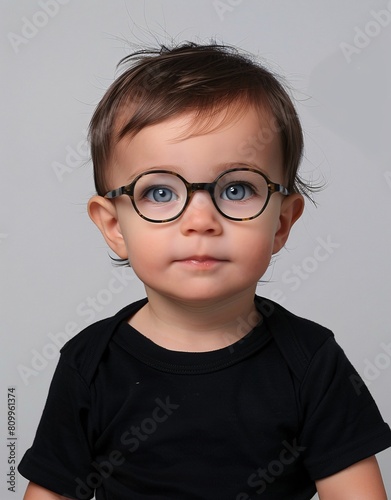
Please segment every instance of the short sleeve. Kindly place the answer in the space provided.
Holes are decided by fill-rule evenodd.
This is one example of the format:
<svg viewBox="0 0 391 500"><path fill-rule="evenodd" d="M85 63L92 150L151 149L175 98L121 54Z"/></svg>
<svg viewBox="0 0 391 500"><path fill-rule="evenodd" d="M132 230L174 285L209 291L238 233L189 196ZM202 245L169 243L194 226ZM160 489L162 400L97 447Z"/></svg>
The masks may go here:
<svg viewBox="0 0 391 500"><path fill-rule="evenodd" d="M90 400L88 388L76 370L68 365L60 359L52 381L45 406L32 447L27 451L18 467L19 472L29 480L38 484L58 494L72 498L78 498L78 489L90 472L91 456L89 444L89 426ZM83 490L84 498L93 498L92 490L90 495Z"/></svg>
<svg viewBox="0 0 391 500"><path fill-rule="evenodd" d="M314 355L302 383L300 393L300 403L304 425L301 432L300 444L303 448L304 463L312 479L317 480L336 473L359 461L378 453L391 445L391 432L389 426L384 422L376 405L365 384L339 346L331 336Z"/></svg>

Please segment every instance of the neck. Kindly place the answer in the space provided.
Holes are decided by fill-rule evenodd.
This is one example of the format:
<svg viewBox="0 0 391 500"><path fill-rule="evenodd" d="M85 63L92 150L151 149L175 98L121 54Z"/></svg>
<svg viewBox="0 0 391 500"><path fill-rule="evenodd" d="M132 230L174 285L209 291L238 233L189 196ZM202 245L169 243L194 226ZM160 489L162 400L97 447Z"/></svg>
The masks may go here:
<svg viewBox="0 0 391 500"><path fill-rule="evenodd" d="M185 302L156 294L151 290L147 290L149 303L131 318L130 324L155 343L168 349L182 351L200 352L214 350L229 346L244 337L260 321L261 317L254 304L254 298L255 290L249 290L237 296L220 299L215 301L197 302Z"/></svg>

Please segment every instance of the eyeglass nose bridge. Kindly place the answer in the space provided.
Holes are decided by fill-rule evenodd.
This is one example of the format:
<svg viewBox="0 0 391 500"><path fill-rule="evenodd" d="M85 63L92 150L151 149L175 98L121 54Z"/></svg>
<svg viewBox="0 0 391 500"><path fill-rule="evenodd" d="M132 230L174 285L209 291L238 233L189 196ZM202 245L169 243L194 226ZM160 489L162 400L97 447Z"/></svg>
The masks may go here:
<svg viewBox="0 0 391 500"><path fill-rule="evenodd" d="M216 182L212 182L210 183L186 183L187 193L187 200L186 204L184 208L187 208L194 195L197 191L207 191L209 194L215 207L220 211L218 206L217 206L214 194L215 188L217 183Z"/></svg>
<svg viewBox="0 0 391 500"><path fill-rule="evenodd" d="M214 195L214 190L216 185L216 181L211 183L189 183L187 184L187 188L189 196L191 196L197 191L201 191L203 190L208 192L212 195L212 199Z"/></svg>

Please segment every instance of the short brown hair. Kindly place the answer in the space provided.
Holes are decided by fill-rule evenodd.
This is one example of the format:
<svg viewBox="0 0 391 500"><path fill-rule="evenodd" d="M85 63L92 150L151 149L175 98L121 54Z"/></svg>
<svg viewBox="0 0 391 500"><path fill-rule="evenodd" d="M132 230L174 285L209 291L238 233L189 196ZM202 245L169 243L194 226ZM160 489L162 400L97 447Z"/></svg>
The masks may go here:
<svg viewBox="0 0 391 500"><path fill-rule="evenodd" d="M89 130L95 185L98 194L102 195L117 186L107 186L106 181L107 168L115 145L122 137L135 135L144 128L185 112L196 112L196 118L207 119L223 109L238 111L243 105L254 106L269 113L275 123L272 129L280 134L284 163L286 186L290 192L300 192L307 196L312 188L299 178L298 169L303 153L303 135L301 125L291 98L277 77L247 54L242 53L234 47L216 44L201 45L193 43L185 43L172 48L146 49L131 54L120 61L119 65L130 65L111 85L99 103L92 117Z"/></svg>

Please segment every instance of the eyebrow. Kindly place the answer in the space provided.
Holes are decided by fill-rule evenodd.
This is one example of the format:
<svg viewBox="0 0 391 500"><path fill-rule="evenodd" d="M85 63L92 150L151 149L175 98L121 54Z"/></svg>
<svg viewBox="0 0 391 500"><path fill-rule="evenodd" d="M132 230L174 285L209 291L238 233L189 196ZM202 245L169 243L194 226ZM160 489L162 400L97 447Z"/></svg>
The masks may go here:
<svg viewBox="0 0 391 500"><path fill-rule="evenodd" d="M247 168L245 167L253 168L260 171L262 173L267 176L270 174L260 167L260 166L250 162L246 163L239 161L235 161L231 162L226 162L216 165L212 166L209 170L212 174L213 180L221 173L227 170L234 168ZM165 170L174 172L179 174L185 177L183 170L180 166L176 165L168 164L161 165L156 165L137 171L127 178L125 185L131 184L135 178L144 173L151 172L158 170Z"/></svg>

